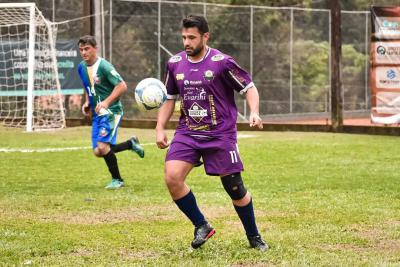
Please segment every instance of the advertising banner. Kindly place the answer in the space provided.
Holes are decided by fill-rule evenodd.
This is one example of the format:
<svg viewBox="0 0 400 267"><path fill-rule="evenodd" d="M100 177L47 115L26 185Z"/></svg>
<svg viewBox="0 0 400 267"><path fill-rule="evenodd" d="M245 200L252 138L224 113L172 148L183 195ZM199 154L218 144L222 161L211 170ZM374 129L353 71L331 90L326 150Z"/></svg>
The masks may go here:
<svg viewBox="0 0 400 267"><path fill-rule="evenodd" d="M371 122L376 123L391 124L400 123L400 7L391 7L387 6L383 7L373 6L371 9L372 28L371 41L371 106Z"/></svg>
<svg viewBox="0 0 400 267"><path fill-rule="evenodd" d="M67 95L76 94L83 94L83 88L82 83L77 72L77 65L82 61L79 51L78 47L75 40L58 40L56 45L57 55L56 53L57 58L58 70L61 87L63 94Z"/></svg>
<svg viewBox="0 0 400 267"><path fill-rule="evenodd" d="M0 96L26 96L27 92L28 68L28 47L26 39L22 41L10 40L2 43L2 58L0 61ZM75 40L58 40L56 44L56 52L58 71L58 75L63 95L83 94L82 84L77 73L77 66L81 60L78 48ZM50 77L42 75L53 75L55 73L39 71L45 69L51 69L51 56L42 54L40 56L41 60L35 61L35 82ZM34 53L46 53L49 51L43 50L38 50Z"/></svg>

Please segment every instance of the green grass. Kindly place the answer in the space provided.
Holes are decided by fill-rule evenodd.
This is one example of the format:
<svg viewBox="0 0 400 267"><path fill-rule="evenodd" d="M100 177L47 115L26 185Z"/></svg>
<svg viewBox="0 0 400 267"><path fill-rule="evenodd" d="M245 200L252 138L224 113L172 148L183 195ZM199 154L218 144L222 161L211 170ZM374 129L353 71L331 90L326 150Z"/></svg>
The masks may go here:
<svg viewBox="0 0 400 267"><path fill-rule="evenodd" d="M193 233L193 227L172 202L163 181L163 161L166 151L157 149L155 145L146 145L146 158L140 159L129 151L118 154L120 170L128 186L118 191L108 191L103 188L110 180L104 160L93 157L90 149L60 152L0 153L0 266L136 266L386 266L400 266L400 154L398 137L317 133L277 132L242 132L254 137L239 139L239 146L246 170L243 175L247 188L252 193L259 229L272 248L265 253L249 249L242 227L218 178L205 176L202 168L195 169L187 180L208 220L216 227L217 234L199 250L191 251L189 247ZM81 127L52 132L24 133L17 129L0 128L0 148L13 148L34 149L64 147L90 147L90 127ZM119 140L125 140L133 133L139 136L142 143L153 143L155 139L154 130L120 129Z"/></svg>

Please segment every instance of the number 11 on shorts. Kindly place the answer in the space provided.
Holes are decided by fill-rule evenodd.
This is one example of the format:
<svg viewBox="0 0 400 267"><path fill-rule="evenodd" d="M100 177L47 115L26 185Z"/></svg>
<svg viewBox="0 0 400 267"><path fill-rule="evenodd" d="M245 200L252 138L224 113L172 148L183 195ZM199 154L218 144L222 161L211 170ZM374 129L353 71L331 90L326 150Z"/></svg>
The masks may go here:
<svg viewBox="0 0 400 267"><path fill-rule="evenodd" d="M229 151L231 158L232 163L237 163L238 161L237 155L235 150L231 151Z"/></svg>

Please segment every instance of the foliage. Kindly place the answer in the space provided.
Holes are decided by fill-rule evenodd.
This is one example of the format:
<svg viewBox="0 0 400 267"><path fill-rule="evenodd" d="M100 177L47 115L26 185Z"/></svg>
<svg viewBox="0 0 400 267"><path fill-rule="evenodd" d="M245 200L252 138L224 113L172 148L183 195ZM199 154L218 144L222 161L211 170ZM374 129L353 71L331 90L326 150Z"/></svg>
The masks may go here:
<svg viewBox="0 0 400 267"><path fill-rule="evenodd" d="M323 43L318 43L308 40L307 41L299 40L294 45L293 71L294 75L293 80L294 87L297 89L294 97L296 105L294 111L301 112L314 111L322 112L327 110L326 101L328 93L329 79L329 73L327 70L329 66L329 44L325 42Z"/></svg>
<svg viewBox="0 0 400 267"><path fill-rule="evenodd" d="M354 46L350 45L342 45L342 79L344 95L345 109L350 110L366 109L368 105L365 102L365 87L361 85L365 84L365 70L366 58L369 57L365 55L356 50Z"/></svg>

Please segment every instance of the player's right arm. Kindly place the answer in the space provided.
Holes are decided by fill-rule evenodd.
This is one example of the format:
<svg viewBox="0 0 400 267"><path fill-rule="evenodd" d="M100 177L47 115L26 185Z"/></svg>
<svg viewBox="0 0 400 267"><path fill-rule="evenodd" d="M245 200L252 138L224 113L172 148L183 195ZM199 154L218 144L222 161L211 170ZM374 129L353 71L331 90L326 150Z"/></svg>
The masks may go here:
<svg viewBox="0 0 400 267"><path fill-rule="evenodd" d="M82 111L83 115L88 116L90 115L90 109L89 98L87 93L84 89L84 95L85 101L82 106Z"/></svg>
<svg viewBox="0 0 400 267"><path fill-rule="evenodd" d="M89 83L87 72L86 72L82 62L78 65L78 73L81 80L83 84L84 93L82 97L84 97L85 101L82 106L81 109L81 113L82 111L83 115L88 116L90 115L90 105L89 96L87 90L87 89L90 85L90 81Z"/></svg>
<svg viewBox="0 0 400 267"><path fill-rule="evenodd" d="M167 123L171 117L174 111L175 107L175 99L169 99L160 107L157 118L156 133L156 142L157 146L161 149L167 148L169 145L166 133L165 132L165 128Z"/></svg>
<svg viewBox="0 0 400 267"><path fill-rule="evenodd" d="M166 76L164 81L167 91L167 99L161 107L160 107L157 118L156 133L156 145L161 149L166 149L169 145L166 133L165 132L165 128L167 123L171 117L175 109L175 102L179 95L179 92L174 79L173 72L170 68L171 66L167 63L166 72ZM171 63L171 58L170 61Z"/></svg>

